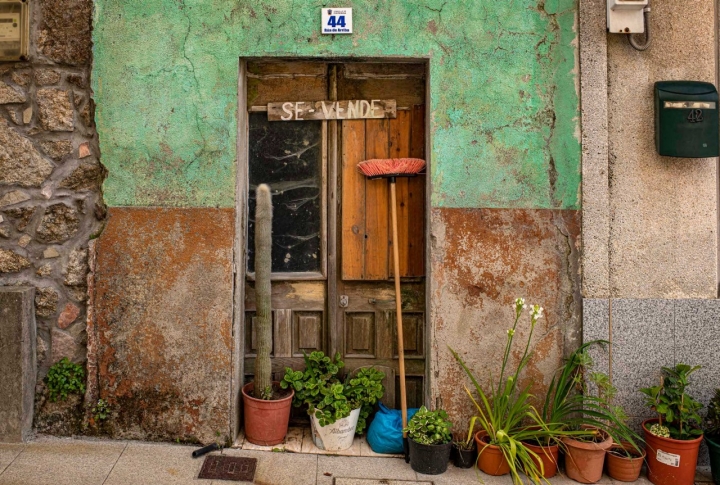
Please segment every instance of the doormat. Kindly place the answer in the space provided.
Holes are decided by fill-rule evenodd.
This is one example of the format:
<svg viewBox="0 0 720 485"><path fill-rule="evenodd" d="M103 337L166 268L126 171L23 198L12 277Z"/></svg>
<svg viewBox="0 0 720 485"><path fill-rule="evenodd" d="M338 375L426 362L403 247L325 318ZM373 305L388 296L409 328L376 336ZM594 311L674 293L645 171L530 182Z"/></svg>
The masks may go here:
<svg viewBox="0 0 720 485"><path fill-rule="evenodd" d="M212 455L206 457L198 477L200 479L210 479L236 481L246 481L251 482L253 481L256 469L257 459L253 458L233 457L222 455Z"/></svg>
<svg viewBox="0 0 720 485"><path fill-rule="evenodd" d="M433 485L433 482L427 481L406 481L402 480L380 479L368 479L346 478L334 478L334 485Z"/></svg>

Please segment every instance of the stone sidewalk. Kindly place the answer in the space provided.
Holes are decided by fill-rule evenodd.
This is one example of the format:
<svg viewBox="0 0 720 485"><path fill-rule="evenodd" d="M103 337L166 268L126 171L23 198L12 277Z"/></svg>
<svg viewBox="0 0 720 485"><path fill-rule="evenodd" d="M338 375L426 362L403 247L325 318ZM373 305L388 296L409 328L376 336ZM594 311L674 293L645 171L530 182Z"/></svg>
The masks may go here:
<svg viewBox="0 0 720 485"><path fill-rule="evenodd" d="M173 444L41 437L27 444L0 444L0 485L225 485L248 482L214 481L197 479L204 458L192 459L191 452L198 447ZM488 485L512 485L509 477L491 477L475 470L456 469L451 464L445 474L434 476L426 476L415 472L400 458L356 457L258 451L237 449L228 449L223 452L232 456L252 457L259 459L254 483L258 485L402 485L474 485L481 483ZM567 485L577 483L563 476L559 476L550 480L553 485ZM708 470L702 470L698 475L698 483L710 482ZM599 483L616 485L607 476ZM648 485L648 481L642 477L637 484Z"/></svg>

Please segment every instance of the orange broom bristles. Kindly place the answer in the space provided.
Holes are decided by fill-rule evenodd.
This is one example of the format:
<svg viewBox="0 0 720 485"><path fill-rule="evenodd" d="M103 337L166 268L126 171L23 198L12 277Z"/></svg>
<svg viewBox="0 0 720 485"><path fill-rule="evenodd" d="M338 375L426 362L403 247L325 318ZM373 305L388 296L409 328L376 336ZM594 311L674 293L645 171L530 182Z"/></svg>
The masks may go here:
<svg viewBox="0 0 720 485"><path fill-rule="evenodd" d="M424 160L415 158L398 158L394 159L371 159L358 163L358 170L366 176L372 178L415 175L424 169L426 164Z"/></svg>

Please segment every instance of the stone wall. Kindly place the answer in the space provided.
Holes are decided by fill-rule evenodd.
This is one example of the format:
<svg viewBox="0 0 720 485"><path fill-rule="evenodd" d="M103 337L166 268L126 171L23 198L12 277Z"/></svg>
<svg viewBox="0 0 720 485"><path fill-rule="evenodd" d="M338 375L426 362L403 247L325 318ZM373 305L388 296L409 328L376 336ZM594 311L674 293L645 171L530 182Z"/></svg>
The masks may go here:
<svg viewBox="0 0 720 485"><path fill-rule="evenodd" d="M88 242L101 231L106 213L100 189L106 172L99 161L98 138L94 122L94 106L90 81L92 55L91 46L92 0L40 0L31 4L31 50L28 62L0 63L0 285L27 285L36 287L35 301L37 325L38 385L51 364L65 357L79 362L85 359L85 320L87 301Z"/></svg>

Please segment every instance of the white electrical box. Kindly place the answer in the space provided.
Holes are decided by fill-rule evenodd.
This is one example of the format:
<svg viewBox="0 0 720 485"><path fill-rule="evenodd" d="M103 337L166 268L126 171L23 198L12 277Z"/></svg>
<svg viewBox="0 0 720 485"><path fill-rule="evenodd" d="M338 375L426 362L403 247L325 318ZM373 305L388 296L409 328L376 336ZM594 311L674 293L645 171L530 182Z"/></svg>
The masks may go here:
<svg viewBox="0 0 720 485"><path fill-rule="evenodd" d="M14 61L27 59L29 40L29 24L28 5L27 0L0 0L0 61Z"/></svg>
<svg viewBox="0 0 720 485"><path fill-rule="evenodd" d="M607 0L607 24L608 32L613 33L621 33L625 34L634 33L644 33L644 10L648 4L648 0Z"/></svg>

